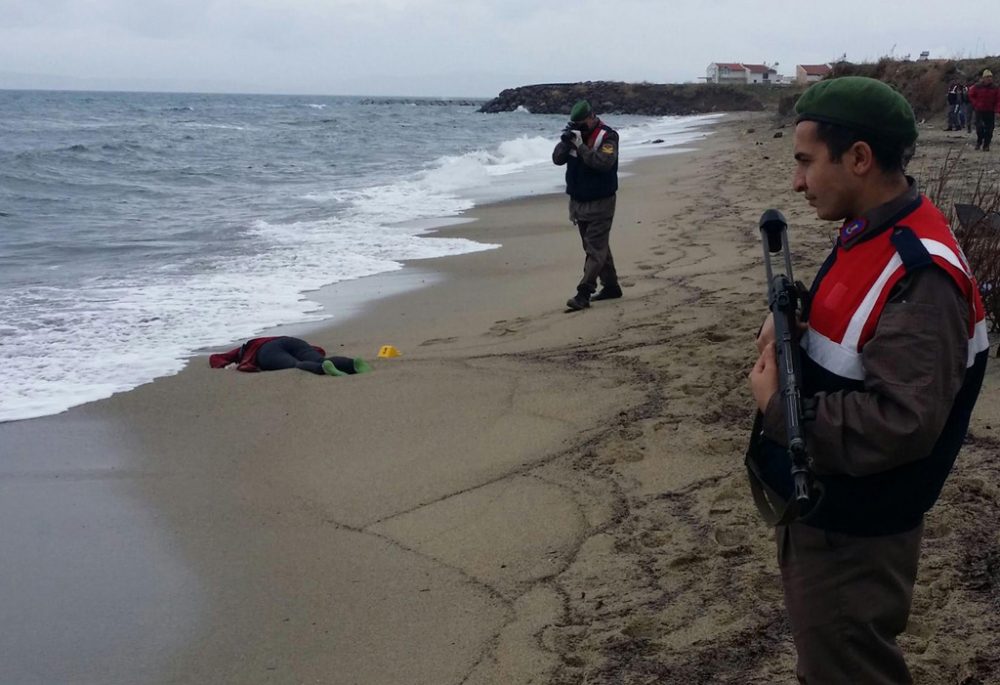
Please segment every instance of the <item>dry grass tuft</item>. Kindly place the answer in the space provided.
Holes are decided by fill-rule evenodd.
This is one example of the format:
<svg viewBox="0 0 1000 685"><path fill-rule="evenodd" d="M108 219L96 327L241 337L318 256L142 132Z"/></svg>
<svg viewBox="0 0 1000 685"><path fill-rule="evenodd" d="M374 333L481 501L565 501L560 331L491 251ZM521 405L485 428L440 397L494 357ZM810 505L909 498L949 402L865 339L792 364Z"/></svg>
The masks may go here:
<svg viewBox="0 0 1000 685"><path fill-rule="evenodd" d="M945 214L955 231L956 236L972 271L978 279L987 317L994 332L1000 330L1000 179L986 168L963 173L962 159L965 148L952 148L947 153L938 173L929 179L926 187L928 196ZM969 206L977 208L982 211L969 211Z"/></svg>

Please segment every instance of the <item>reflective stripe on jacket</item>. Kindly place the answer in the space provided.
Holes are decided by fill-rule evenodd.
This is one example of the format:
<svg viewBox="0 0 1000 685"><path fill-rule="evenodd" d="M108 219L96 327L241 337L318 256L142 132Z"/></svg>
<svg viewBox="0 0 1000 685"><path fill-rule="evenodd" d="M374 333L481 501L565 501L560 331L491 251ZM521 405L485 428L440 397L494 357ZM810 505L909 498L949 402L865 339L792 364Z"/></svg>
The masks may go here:
<svg viewBox="0 0 1000 685"><path fill-rule="evenodd" d="M830 399L839 395L873 392L864 365L864 346L873 338L892 292L905 276L930 268L947 275L939 278L943 288L949 280L957 286L954 303L968 302L966 328L968 339L964 377L955 379L956 395L940 410L947 417L940 432L903 461L886 456L886 469L855 476L840 472L815 475L825 492L819 504L803 522L824 529L856 535L881 535L901 532L915 527L937 499L965 438L971 413L979 393L989 352L983 306L976 281L944 217L927 198L922 197L900 218L846 248L838 244L816 277L809 317L809 328L802 340L803 396ZM788 478L783 447L765 437L763 463L772 465L764 479L778 492L788 489L777 477ZM906 365L904 346L898 364ZM842 427L847 431L858 429L853 424Z"/></svg>

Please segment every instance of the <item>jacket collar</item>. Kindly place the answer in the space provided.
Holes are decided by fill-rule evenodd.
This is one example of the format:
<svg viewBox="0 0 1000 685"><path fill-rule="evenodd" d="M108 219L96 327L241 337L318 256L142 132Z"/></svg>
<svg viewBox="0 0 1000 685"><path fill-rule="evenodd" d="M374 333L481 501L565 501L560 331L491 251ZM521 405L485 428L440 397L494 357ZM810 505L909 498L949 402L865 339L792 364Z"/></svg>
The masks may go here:
<svg viewBox="0 0 1000 685"><path fill-rule="evenodd" d="M920 195L915 180L907 175L908 189L903 193L890 201L872 209L864 215L850 220L844 223L840 230L839 243L845 249L849 249L854 245L866 239L874 236L893 225L916 209L920 202Z"/></svg>

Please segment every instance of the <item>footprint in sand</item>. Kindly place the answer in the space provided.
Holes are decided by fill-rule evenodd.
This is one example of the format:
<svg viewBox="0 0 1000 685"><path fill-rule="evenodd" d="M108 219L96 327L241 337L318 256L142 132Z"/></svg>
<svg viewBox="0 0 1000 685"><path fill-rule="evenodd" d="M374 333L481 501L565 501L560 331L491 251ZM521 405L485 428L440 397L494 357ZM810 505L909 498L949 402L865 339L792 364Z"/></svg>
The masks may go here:
<svg viewBox="0 0 1000 685"><path fill-rule="evenodd" d="M450 343L459 339L456 337L445 337L443 338L434 338L428 339L420 343L419 342L419 346L427 346Z"/></svg>
<svg viewBox="0 0 1000 685"><path fill-rule="evenodd" d="M643 461L645 459L645 455L640 451L626 451L618 457L618 462L635 463Z"/></svg>
<svg viewBox="0 0 1000 685"><path fill-rule="evenodd" d="M489 330L488 334L499 337L518 333L528 325L529 319L521 317L513 320L498 320Z"/></svg>
<svg viewBox="0 0 1000 685"><path fill-rule="evenodd" d="M704 337L706 341L713 343L720 343L728 341L732 338L731 334L716 330L710 330L705 332Z"/></svg>
<svg viewBox="0 0 1000 685"><path fill-rule="evenodd" d="M714 540L722 547L726 548L737 547L746 543L748 539L748 535L746 529L736 527L734 528L717 528L713 535Z"/></svg>
<svg viewBox="0 0 1000 685"><path fill-rule="evenodd" d="M668 566L675 568L682 568L700 563L702 561L702 557L698 554L693 552L686 552L680 554L669 561Z"/></svg>

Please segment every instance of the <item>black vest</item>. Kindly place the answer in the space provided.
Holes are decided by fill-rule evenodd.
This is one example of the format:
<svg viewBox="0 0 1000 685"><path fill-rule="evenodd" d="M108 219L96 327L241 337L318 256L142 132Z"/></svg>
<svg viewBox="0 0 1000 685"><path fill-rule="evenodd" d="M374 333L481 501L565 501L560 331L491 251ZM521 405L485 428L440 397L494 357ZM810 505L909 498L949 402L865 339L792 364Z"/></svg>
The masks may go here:
<svg viewBox="0 0 1000 685"><path fill-rule="evenodd" d="M568 156L565 176L566 184L566 192L574 200L582 203L614 196L618 188L618 161L616 160L613 168L606 171L599 171L585 165L575 153ZM602 123L599 130L604 130L606 134L612 132L611 128Z"/></svg>

